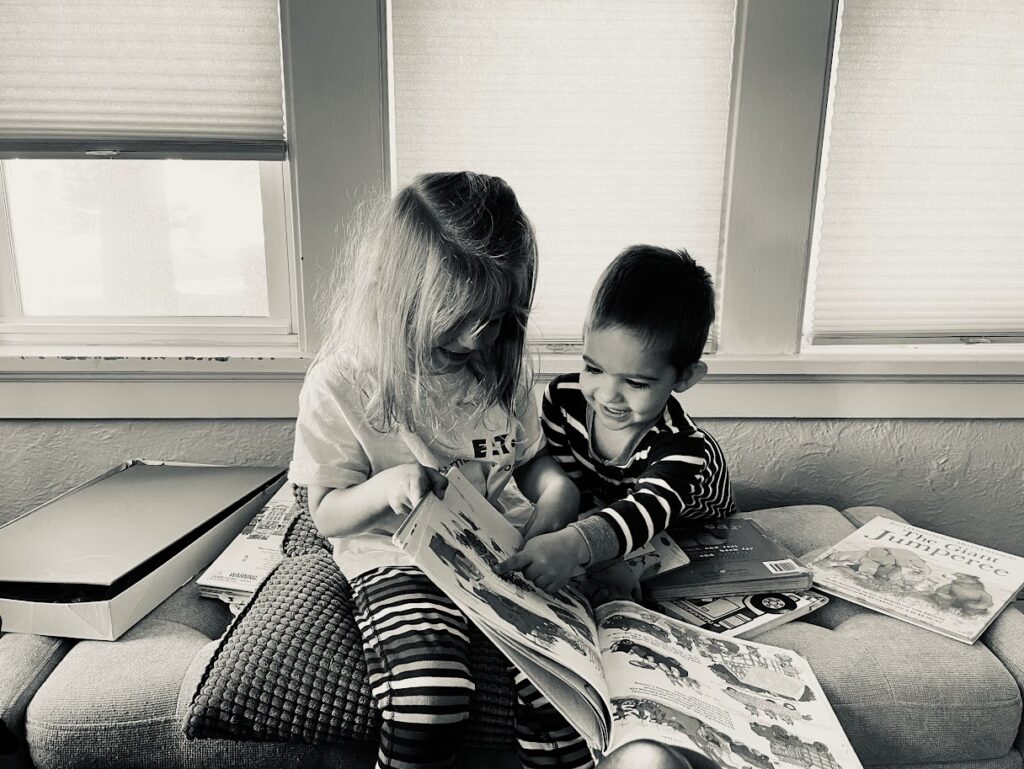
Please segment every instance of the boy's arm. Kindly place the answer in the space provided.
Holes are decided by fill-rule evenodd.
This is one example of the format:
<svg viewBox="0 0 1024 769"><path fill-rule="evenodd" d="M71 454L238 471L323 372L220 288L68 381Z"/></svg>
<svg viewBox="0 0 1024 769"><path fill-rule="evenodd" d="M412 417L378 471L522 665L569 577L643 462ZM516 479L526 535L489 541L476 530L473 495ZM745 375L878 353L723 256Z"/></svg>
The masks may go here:
<svg viewBox="0 0 1024 769"><path fill-rule="evenodd" d="M548 445L548 452L571 480L578 481L581 476L579 463L571 451L566 433L565 417L560 408L555 404L553 393L557 383L557 379L546 386L541 403L541 426Z"/></svg>
<svg viewBox="0 0 1024 769"><path fill-rule="evenodd" d="M672 522L717 520L732 514L735 509L723 456L711 439L699 433L674 440L668 445L651 449L651 463L638 478L631 492L624 497L598 510L592 515L572 525L587 543L592 563L620 557L646 544Z"/></svg>

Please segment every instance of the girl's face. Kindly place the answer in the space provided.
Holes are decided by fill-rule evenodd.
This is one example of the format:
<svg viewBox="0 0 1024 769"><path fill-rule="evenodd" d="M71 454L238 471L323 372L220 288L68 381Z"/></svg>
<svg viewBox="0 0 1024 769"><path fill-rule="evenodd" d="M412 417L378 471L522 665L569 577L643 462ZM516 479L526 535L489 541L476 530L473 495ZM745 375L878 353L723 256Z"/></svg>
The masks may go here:
<svg viewBox="0 0 1024 769"><path fill-rule="evenodd" d="M436 373L450 373L462 370L474 354L493 345L497 339L504 319L510 309L506 305L486 318L478 320L474 319L468 320L442 337L432 351L431 360Z"/></svg>

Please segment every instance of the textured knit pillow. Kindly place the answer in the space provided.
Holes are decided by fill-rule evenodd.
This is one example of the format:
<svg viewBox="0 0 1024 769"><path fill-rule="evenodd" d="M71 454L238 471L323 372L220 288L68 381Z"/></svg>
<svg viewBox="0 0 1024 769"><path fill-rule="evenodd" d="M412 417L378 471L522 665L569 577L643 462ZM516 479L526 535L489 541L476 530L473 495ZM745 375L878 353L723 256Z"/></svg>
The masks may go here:
<svg viewBox="0 0 1024 769"><path fill-rule="evenodd" d="M293 484L293 494L299 511L286 530L282 543L282 551L285 556L294 556L323 551L331 553L332 547L328 540L320 535L309 513L307 487Z"/></svg>
<svg viewBox="0 0 1024 769"><path fill-rule="evenodd" d="M349 740L376 741L380 720L369 694L359 632L354 620L350 587L328 554L319 548L312 553L285 558L258 589L252 600L226 631L202 677L182 725L186 737L309 743L339 742ZM513 744L513 685L503 656L474 628L472 632L471 670L478 687L471 702L466 744L482 747L506 747Z"/></svg>

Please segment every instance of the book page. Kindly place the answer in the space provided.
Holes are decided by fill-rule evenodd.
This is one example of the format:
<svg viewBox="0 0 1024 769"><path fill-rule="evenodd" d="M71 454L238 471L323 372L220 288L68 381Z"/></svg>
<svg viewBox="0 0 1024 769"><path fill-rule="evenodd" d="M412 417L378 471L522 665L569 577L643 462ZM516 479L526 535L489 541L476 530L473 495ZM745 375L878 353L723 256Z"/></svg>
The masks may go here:
<svg viewBox="0 0 1024 769"><path fill-rule="evenodd" d="M876 517L821 554L810 564L816 585L826 591L888 615L967 643L973 643L998 614L1017 594L1024 582L1024 559L1019 557L883 517Z"/></svg>
<svg viewBox="0 0 1024 769"><path fill-rule="evenodd" d="M515 552L522 539L513 526L455 469L451 469L444 500L429 493L395 535L394 540L437 585L492 640L502 639L497 648L507 652L510 648L573 687L588 704L590 715L585 719L578 715L579 705L574 696L571 703L551 687L530 679L563 715L589 723L573 724L596 735L595 720L605 721L608 705L594 622L587 602L572 588L552 595L538 588L518 572L498 576L492 568Z"/></svg>
<svg viewBox="0 0 1024 769"><path fill-rule="evenodd" d="M651 739L696 750L728 769L776 769L813 766L831 769L861 769L859 762L807 661L790 650L729 638L701 630L627 601L608 603L597 610L598 633L612 707L611 749L637 739Z"/></svg>

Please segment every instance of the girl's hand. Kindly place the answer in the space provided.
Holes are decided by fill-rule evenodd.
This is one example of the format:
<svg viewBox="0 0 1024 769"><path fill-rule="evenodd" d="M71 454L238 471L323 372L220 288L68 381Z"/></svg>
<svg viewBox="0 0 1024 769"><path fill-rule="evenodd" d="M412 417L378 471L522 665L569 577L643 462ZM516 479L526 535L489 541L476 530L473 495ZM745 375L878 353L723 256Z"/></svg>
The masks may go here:
<svg viewBox="0 0 1024 769"><path fill-rule="evenodd" d="M496 574L505 574L512 571L521 571L524 576L540 588L550 593L556 593L564 587L580 566L589 559L589 550L581 534L573 526L556 531L539 535L526 542L519 551L495 567Z"/></svg>
<svg viewBox="0 0 1024 769"><path fill-rule="evenodd" d="M386 505L397 515L407 515L421 500L428 491L435 493L442 500L448 483L447 478L435 469L413 463L395 466L378 474L386 500Z"/></svg>

